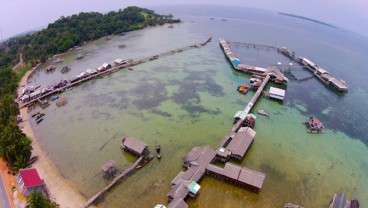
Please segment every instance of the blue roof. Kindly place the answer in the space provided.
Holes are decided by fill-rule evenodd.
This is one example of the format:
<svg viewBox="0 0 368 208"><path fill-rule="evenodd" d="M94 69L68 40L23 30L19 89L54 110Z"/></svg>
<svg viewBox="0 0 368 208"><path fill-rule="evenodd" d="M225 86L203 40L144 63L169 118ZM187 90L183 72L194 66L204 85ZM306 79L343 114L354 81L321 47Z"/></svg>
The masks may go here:
<svg viewBox="0 0 368 208"><path fill-rule="evenodd" d="M240 61L237 59L235 59L231 61L234 66L236 66L240 64Z"/></svg>

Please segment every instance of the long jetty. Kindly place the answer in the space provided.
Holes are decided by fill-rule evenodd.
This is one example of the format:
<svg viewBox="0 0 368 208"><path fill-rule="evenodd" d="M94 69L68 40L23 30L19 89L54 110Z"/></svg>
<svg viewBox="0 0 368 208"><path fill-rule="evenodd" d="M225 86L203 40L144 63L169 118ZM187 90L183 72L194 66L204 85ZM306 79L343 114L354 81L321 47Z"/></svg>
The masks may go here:
<svg viewBox="0 0 368 208"><path fill-rule="evenodd" d="M200 187L197 183L206 175L212 176L223 181L227 181L242 187L246 187L257 192L262 188L265 177L265 174L248 168L239 166L229 162L231 159L239 161L243 159L248 149L253 142L256 132L249 127L244 127L244 123L245 119L240 118L232 127L220 142L217 148L214 150L208 146L202 147L195 147L183 158L183 166L188 169L184 172L180 172L171 182L172 187L167 195L169 201L168 208L183 207L188 207L184 200L188 197L196 198L199 189L195 189L192 187ZM287 80L279 70L274 68L270 68L262 73L264 78L260 86L243 111L244 115L249 113L259 98L265 87L271 78L279 80L279 84ZM220 43L223 49L225 54L235 69L239 70L240 60L234 55L224 39L220 39ZM224 168L218 166L213 163L216 162L225 162ZM248 71L249 73L260 74L259 71Z"/></svg>
<svg viewBox="0 0 368 208"><path fill-rule="evenodd" d="M141 156L138 160L127 169L125 170L119 175L112 180L109 185L108 185L102 190L89 199L85 205L81 208L87 208L89 207L99 199L104 196L104 194L120 181L123 179L135 170L136 170L137 166L141 163L144 158L142 157Z"/></svg>
<svg viewBox="0 0 368 208"><path fill-rule="evenodd" d="M194 44L171 50L156 54L152 56L142 58L138 60L133 61L133 62L110 68L104 71L99 71L95 74L89 75L91 76L86 77L74 82L67 80L67 84L66 85L61 87L55 88L52 90L39 96L32 98L28 101L21 104L20 108L28 107L38 101L37 100L46 98L54 94L57 94L65 91L66 90L85 82L91 80L104 76L105 76L118 71L122 69L138 65L146 62L155 60L161 57L166 57L164 56L172 55L191 49L195 48L199 48L206 45L212 40L212 37L209 37L205 42L199 43Z"/></svg>

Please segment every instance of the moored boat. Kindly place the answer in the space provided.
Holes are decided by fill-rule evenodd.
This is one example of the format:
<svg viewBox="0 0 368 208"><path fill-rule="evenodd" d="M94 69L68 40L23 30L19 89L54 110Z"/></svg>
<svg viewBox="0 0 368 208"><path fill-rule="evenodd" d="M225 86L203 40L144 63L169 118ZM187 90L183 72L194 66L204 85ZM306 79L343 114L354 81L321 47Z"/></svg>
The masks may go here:
<svg viewBox="0 0 368 208"><path fill-rule="evenodd" d="M259 110L257 110L257 114L258 114L269 117L269 115L265 110L261 109Z"/></svg>
<svg viewBox="0 0 368 208"><path fill-rule="evenodd" d="M70 67L66 66L65 66L61 69L61 73L66 73L70 71L72 69Z"/></svg>
<svg viewBox="0 0 368 208"><path fill-rule="evenodd" d="M56 95L52 95L51 97L51 101L53 101L59 98L60 97Z"/></svg>
<svg viewBox="0 0 368 208"><path fill-rule="evenodd" d="M156 151L156 155L158 159L161 159L161 152L160 148L161 150L160 144L156 144L155 147Z"/></svg>
<svg viewBox="0 0 368 208"><path fill-rule="evenodd" d="M45 117L45 113L40 113L42 114L37 115L35 119L38 120L42 118L44 115Z"/></svg>
<svg viewBox="0 0 368 208"><path fill-rule="evenodd" d="M38 120L36 120L36 125L37 125L43 121L45 119L42 118Z"/></svg>
<svg viewBox="0 0 368 208"><path fill-rule="evenodd" d="M55 70L57 68L53 65L49 65L46 69L47 73L48 72Z"/></svg>
<svg viewBox="0 0 368 208"><path fill-rule="evenodd" d="M39 115L41 113L39 111L31 115L32 118Z"/></svg>
<svg viewBox="0 0 368 208"><path fill-rule="evenodd" d="M237 89L237 91L243 94L246 94L248 92L249 86L245 84L241 84Z"/></svg>

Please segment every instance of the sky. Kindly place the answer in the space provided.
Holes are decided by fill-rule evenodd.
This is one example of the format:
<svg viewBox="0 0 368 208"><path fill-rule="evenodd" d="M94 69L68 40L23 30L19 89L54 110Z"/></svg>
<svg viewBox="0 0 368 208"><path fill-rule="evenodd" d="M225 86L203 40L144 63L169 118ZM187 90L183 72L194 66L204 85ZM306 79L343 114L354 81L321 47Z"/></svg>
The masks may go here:
<svg viewBox="0 0 368 208"><path fill-rule="evenodd" d="M267 0L233 0L219 1L215 2L210 0L119 0L107 0L101 1L93 0L21 0L1 0L0 7L0 42L1 40L26 31L37 29L50 23L62 16L67 16L75 13L92 11L103 12L114 10L132 5L147 7L158 5L187 4L223 4L237 6L270 10L295 14L315 19L360 33L368 37L368 0Z"/></svg>

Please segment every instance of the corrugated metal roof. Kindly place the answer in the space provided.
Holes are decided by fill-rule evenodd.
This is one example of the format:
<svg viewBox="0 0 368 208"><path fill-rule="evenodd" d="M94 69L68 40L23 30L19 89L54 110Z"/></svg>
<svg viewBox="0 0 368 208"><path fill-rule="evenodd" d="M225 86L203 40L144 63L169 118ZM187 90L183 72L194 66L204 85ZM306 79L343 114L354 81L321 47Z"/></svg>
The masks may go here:
<svg viewBox="0 0 368 208"><path fill-rule="evenodd" d="M238 179L239 173L240 175L241 167L234 164L228 162L228 163L225 164L224 171L224 176L229 177L227 178Z"/></svg>
<svg viewBox="0 0 368 208"><path fill-rule="evenodd" d="M39 186L42 186L43 184L43 183L36 169L34 168L31 168L27 169L21 169L19 173L24 183L24 186L28 188Z"/></svg>
<svg viewBox="0 0 368 208"><path fill-rule="evenodd" d="M243 167L241 171L238 179L239 181L260 189L261 188L262 188L265 177L265 174L245 167Z"/></svg>
<svg viewBox="0 0 368 208"><path fill-rule="evenodd" d="M142 154L145 148L149 147L148 146L147 144L133 137L125 137L124 139L123 137L122 145L128 147L128 148L133 150L140 154Z"/></svg>
<svg viewBox="0 0 368 208"><path fill-rule="evenodd" d="M169 203L167 208L188 208L188 206L183 199L184 198L176 198Z"/></svg>
<svg viewBox="0 0 368 208"><path fill-rule="evenodd" d="M256 134L256 132L252 129L248 127L246 129L242 129L242 131L239 131L231 141L228 145L227 148L232 154L239 155L240 157L244 157L245 154L249 147L252 143Z"/></svg>

